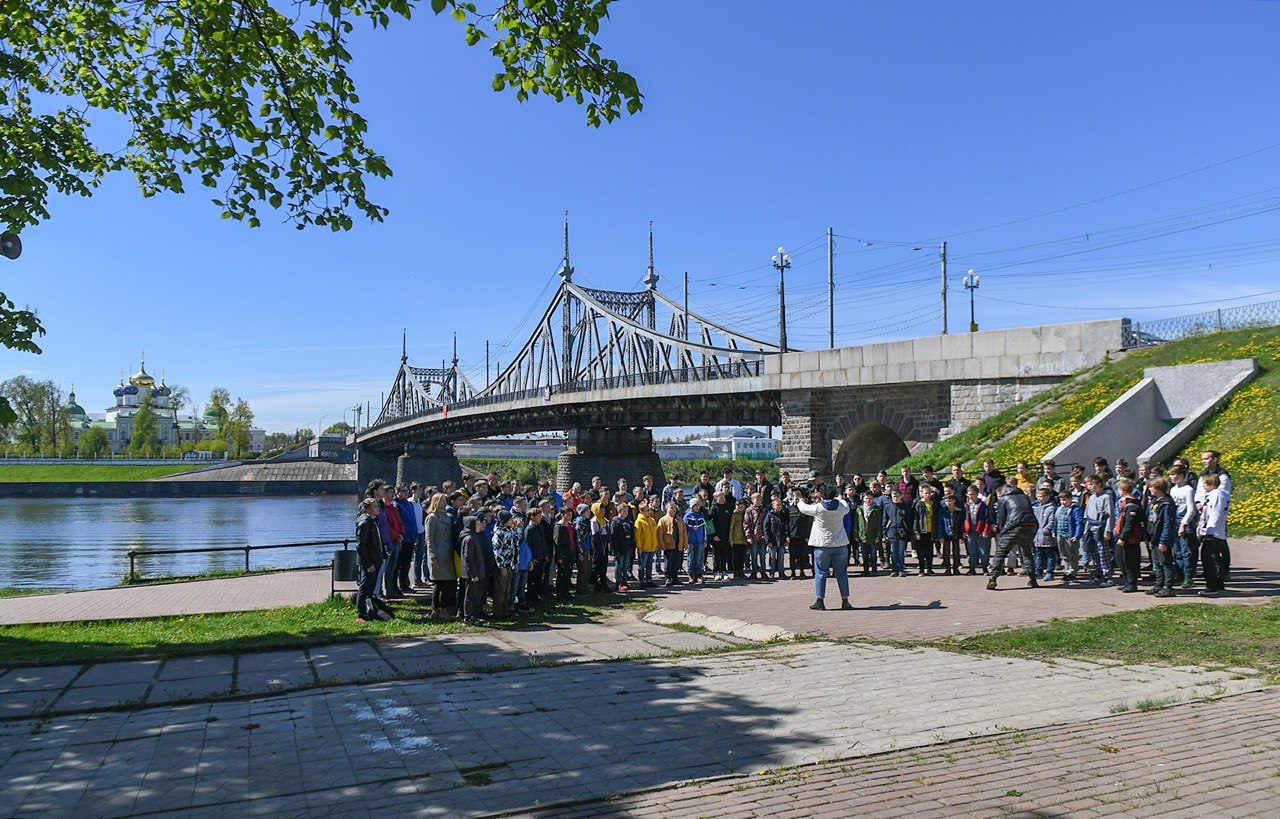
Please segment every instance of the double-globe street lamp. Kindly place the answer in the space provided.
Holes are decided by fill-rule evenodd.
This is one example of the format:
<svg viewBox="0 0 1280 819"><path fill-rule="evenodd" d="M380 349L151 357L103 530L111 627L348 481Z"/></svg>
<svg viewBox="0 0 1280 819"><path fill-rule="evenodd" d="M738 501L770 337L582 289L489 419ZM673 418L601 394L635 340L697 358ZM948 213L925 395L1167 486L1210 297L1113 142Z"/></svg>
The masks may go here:
<svg viewBox="0 0 1280 819"><path fill-rule="evenodd" d="M786 324L785 297L785 270L791 268L791 259L781 246L777 250L777 254L772 257L772 266L779 271L779 350L784 353L787 349Z"/></svg>
<svg viewBox="0 0 1280 819"><path fill-rule="evenodd" d="M970 332L978 332L978 327L975 317L974 306L974 297L975 291L980 287L980 276L975 274L973 269L970 269L962 281L964 286L970 293L971 311Z"/></svg>

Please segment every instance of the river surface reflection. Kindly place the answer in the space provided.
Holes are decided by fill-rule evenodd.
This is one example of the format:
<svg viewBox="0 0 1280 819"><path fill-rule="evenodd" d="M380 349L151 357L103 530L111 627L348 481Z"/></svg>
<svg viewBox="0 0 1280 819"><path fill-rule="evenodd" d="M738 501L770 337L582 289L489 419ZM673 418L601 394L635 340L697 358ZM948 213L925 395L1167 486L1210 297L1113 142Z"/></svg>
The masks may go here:
<svg viewBox="0 0 1280 819"><path fill-rule="evenodd" d="M273 544L304 541L349 538L354 535L354 502L346 496L266 497L240 497L157 499L129 498L1 499L0 504L0 587L51 588L92 588L119 584L128 571L130 549ZM139 574L188 574L220 569L244 569L244 553L230 552L139 557ZM327 564L336 546L253 552L251 565L289 567Z"/></svg>

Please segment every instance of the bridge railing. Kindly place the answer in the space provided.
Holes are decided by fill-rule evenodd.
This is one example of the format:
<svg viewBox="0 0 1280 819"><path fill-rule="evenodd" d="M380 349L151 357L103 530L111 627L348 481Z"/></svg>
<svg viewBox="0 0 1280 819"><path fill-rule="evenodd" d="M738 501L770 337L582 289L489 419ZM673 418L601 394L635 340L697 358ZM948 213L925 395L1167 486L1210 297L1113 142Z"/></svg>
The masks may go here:
<svg viewBox="0 0 1280 819"><path fill-rule="evenodd" d="M702 365L653 373L647 372L626 374L560 385L552 389L541 387L499 394L482 395L446 404L449 412L476 407L508 403L542 397L548 400L555 395L602 390L753 377L763 376L765 360L756 360ZM378 425L360 429L361 435L399 422L444 414L444 409L433 408L411 414L405 414Z"/></svg>
<svg viewBox="0 0 1280 819"><path fill-rule="evenodd" d="M1184 338L1252 327L1264 327L1280 324L1280 300L1276 300L1144 322L1132 322L1125 325L1123 342L1126 349L1158 345Z"/></svg>

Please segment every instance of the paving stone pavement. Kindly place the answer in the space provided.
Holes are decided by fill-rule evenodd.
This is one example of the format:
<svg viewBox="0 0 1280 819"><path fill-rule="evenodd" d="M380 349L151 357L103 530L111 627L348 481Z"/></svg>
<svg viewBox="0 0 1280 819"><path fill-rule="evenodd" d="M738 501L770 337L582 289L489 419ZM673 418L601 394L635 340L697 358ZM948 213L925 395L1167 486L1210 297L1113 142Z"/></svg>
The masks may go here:
<svg viewBox="0 0 1280 819"><path fill-rule="evenodd" d="M772 646L690 657L577 664L344 686L238 700L0 722L0 791L7 813L118 816L154 813L191 815L472 814L513 810L688 780L929 745L1006 729L1028 729L1095 718L1155 698L1191 699L1258 689L1261 679L1198 669L975 657L932 650L815 642ZM1015 760L1005 782L1029 793L1055 777L1042 758L1039 769ZM1263 698L1273 714L1276 691ZM1205 760L1216 771L1215 745ZM1109 756L1096 765L1110 776Z"/></svg>
<svg viewBox="0 0 1280 819"><path fill-rule="evenodd" d="M319 570L294 570L197 581L166 583L0 598L0 626L27 623L63 622L138 618L248 611L304 605L327 600L331 590L331 572L328 568Z"/></svg>
<svg viewBox="0 0 1280 819"><path fill-rule="evenodd" d="M1048 728L1012 732L909 750L670 787L516 814L563 817L696 817L819 816L934 817L949 816L1088 817L1110 815L1136 817L1279 816L1280 807L1280 692L1274 690Z"/></svg>
<svg viewBox="0 0 1280 819"><path fill-rule="evenodd" d="M392 679L492 668L524 667L534 663L586 662L638 656L662 656L682 651L724 648L749 642L733 636L683 632L645 622L635 610L621 609L602 623L533 626L520 629L436 635L371 642L360 641L305 648L172 658L167 660L132 660L0 669L0 719L24 719L37 715L178 702L192 699L237 697L360 681Z"/></svg>
<svg viewBox="0 0 1280 819"><path fill-rule="evenodd" d="M1056 618L1090 616L1185 602L1238 603L1262 603L1280 594L1280 544L1258 540L1232 539L1232 579L1226 595L1208 600L1187 591L1172 599L1159 599L1143 594L1123 594L1117 587L1099 588L1082 583L1063 585L1057 582L1030 589L1024 577L1001 577L997 592L985 591L986 578L981 576L861 577L856 566L850 581L854 611L838 611L839 598L834 581L828 582L828 611L809 611L814 595L813 580L784 580L767 583L742 581L720 585L681 586L670 592L660 589L655 594L656 603L665 608L782 627L794 633L810 632L834 636L900 640L932 639L970 635L1008 625L1028 625Z"/></svg>

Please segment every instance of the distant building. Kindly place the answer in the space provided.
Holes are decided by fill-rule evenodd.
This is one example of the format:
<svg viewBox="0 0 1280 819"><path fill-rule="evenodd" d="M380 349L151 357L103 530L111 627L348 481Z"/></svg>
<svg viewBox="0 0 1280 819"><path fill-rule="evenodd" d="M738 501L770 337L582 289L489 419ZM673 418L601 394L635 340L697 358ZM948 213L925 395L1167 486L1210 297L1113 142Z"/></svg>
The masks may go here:
<svg viewBox="0 0 1280 819"><path fill-rule="evenodd" d="M544 459L554 459L567 448L567 438L564 433L538 433L530 435L503 435L459 441L454 444L454 455L459 458Z"/></svg>
<svg viewBox="0 0 1280 819"><path fill-rule="evenodd" d="M307 456L312 459L321 459L339 462L348 462L353 460L353 455L346 445L345 440L346 436L342 433L325 433L310 440L307 452Z"/></svg>
<svg viewBox="0 0 1280 819"><path fill-rule="evenodd" d="M77 443L82 433L94 427L104 429L113 454L120 454L128 448L132 435L134 420L143 400L150 396L152 409L157 417L157 437L162 447L178 447L185 443L194 443L216 436L218 431L218 418L215 412L208 410L201 416L179 416L177 408L171 405L171 390L165 385L163 375L159 387L145 369L143 361L138 372L126 384L122 376L118 387L113 392L115 403L102 413L89 414L77 402L73 385L66 407L70 421L73 443ZM249 448L253 453L265 450L265 430L256 427L249 430Z"/></svg>
<svg viewBox="0 0 1280 819"><path fill-rule="evenodd" d="M776 458L780 450L780 440L771 438L761 431L751 428L741 428L725 436L707 437L694 442L708 446L711 454L707 457L727 459L754 459L759 460Z"/></svg>
<svg viewBox="0 0 1280 819"><path fill-rule="evenodd" d="M654 449L661 460L684 460L705 459L713 457L709 446L704 443L663 443L655 444Z"/></svg>

